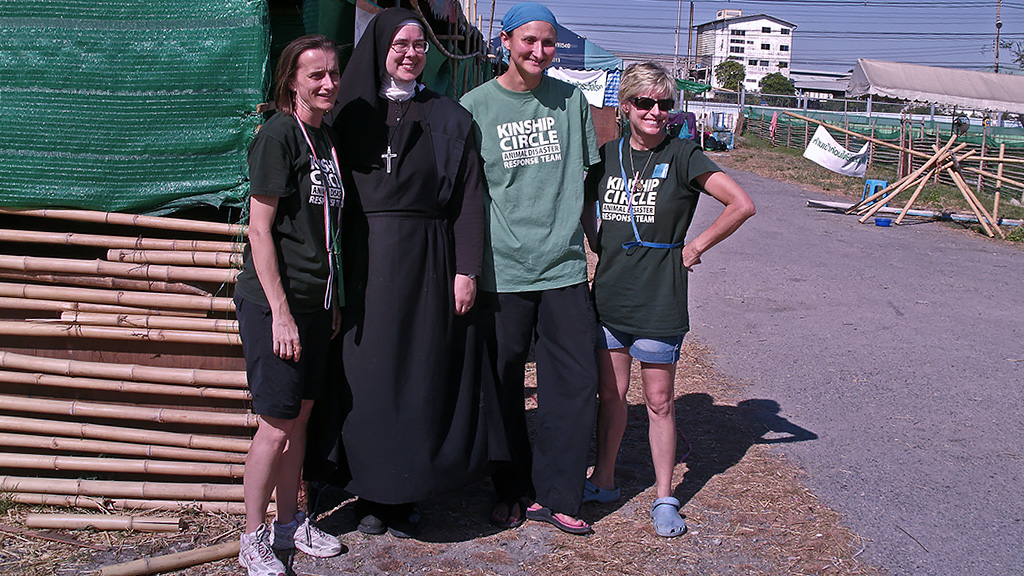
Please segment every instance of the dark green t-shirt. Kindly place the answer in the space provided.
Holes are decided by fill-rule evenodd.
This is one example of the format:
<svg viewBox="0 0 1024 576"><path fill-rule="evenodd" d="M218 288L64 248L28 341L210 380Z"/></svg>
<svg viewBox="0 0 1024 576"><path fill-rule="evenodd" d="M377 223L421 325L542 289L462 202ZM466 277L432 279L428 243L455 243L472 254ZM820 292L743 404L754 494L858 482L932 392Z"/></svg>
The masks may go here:
<svg viewBox="0 0 1024 576"><path fill-rule="evenodd" d="M325 132L331 129L323 123L319 129L306 125L306 130L316 149L317 165L295 118L278 112L263 125L249 149L248 160L252 195L279 197L272 231L282 283L292 312L307 312L323 309L329 270L325 234L323 201L324 191L328 191L333 232L337 230L343 194L331 152L330 140ZM250 244L245 247L243 269L237 280L235 291L241 297L264 306L269 305L253 265ZM340 287L340 278L335 278L334 287ZM338 303L342 304L340 289Z"/></svg>
<svg viewBox="0 0 1024 576"><path fill-rule="evenodd" d="M687 273L681 262L681 246L669 249L642 247L623 249L623 243L637 240L632 226L626 189L633 187L634 173L640 172L640 192L633 194L633 215L640 238L645 242L671 244L684 242L702 189L694 182L697 175L720 170L692 141L667 137L653 152L632 150L627 142L621 154L628 182L623 183L623 171L620 164L620 140L609 141L600 150L601 162L589 171L586 183L587 201L599 201L601 221L599 236L599 258L593 288L598 317L604 325L638 336L662 337L683 335L689 328L687 304Z"/></svg>

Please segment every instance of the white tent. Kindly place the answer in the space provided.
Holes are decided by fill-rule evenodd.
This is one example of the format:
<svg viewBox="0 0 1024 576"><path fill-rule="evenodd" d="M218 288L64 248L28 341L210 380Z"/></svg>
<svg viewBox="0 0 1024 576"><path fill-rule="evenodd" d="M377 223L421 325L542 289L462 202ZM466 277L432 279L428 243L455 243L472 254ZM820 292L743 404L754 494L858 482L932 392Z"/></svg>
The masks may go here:
<svg viewBox="0 0 1024 576"><path fill-rule="evenodd" d="M986 110L1024 114L1024 76L981 72L863 59L859 59L850 79L848 96L875 95L917 102L951 105L969 109Z"/></svg>

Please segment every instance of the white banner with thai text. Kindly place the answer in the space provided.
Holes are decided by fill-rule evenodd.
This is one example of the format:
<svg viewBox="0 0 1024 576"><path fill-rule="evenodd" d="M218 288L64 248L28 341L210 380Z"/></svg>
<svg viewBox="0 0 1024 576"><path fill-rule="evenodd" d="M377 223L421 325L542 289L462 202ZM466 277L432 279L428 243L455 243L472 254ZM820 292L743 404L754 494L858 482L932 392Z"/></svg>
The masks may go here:
<svg viewBox="0 0 1024 576"><path fill-rule="evenodd" d="M548 68L546 72L550 76L575 85L581 89L589 104L599 108L603 107L607 82L607 72L603 70L594 71L588 70L574 70L562 68Z"/></svg>
<svg viewBox="0 0 1024 576"><path fill-rule="evenodd" d="M869 144L867 143L856 153L850 151L838 144L824 127L819 125L802 156L836 173L856 177L865 177L868 158Z"/></svg>

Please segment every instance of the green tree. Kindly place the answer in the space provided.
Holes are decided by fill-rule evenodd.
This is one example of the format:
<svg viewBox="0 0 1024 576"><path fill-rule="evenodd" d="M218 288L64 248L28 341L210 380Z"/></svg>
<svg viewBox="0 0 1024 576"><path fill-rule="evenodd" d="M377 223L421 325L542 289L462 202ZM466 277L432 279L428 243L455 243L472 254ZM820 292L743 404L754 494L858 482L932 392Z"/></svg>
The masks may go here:
<svg viewBox="0 0 1024 576"><path fill-rule="evenodd" d="M999 46L1010 51L1013 57L1013 61L1017 63L1018 66L1024 69L1024 41L1017 41L1013 42L1005 41L1001 41Z"/></svg>
<svg viewBox="0 0 1024 576"><path fill-rule="evenodd" d="M780 73L776 72L767 75L760 80L759 85L763 103L772 106L790 106L794 105L792 97L795 93L795 89L792 81Z"/></svg>
<svg viewBox="0 0 1024 576"><path fill-rule="evenodd" d="M780 73L776 72L764 76L760 81L759 86L762 94L795 95L795 88L793 82L788 78Z"/></svg>
<svg viewBox="0 0 1024 576"><path fill-rule="evenodd" d="M745 77L745 68L741 63L733 60L727 60L719 64L715 69L715 77L721 87L727 90L738 91L740 85L743 81Z"/></svg>

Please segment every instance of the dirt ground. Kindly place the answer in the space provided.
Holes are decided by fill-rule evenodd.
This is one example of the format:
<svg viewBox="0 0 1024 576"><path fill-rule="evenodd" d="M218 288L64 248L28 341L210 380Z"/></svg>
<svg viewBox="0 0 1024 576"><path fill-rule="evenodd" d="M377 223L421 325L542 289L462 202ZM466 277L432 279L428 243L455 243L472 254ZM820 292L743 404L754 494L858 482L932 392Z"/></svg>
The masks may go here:
<svg viewBox="0 0 1024 576"><path fill-rule="evenodd" d="M770 449L770 443L811 439L808 433L777 416L770 401L744 398L742 385L723 379L715 369L713 352L697 342L687 341L676 382L676 407L681 431L680 456L689 451L688 459L676 468L675 481L690 532L670 541L654 535L647 512L654 496L653 475L646 435L646 413L637 381L630 392L630 420L621 451L617 480L624 493L621 501L607 505L585 505L580 515L594 525L596 533L588 538L565 535L544 524L529 523L516 530L497 531L485 521L491 504L491 490L486 480L468 487L464 491L421 504L423 532L418 540L405 541L386 536L368 537L356 531L350 502L340 493L325 492L319 503L321 527L340 535L347 549L339 558L320 560L297 555L292 564L295 575L413 574L507 575L524 573L752 575L881 574L880 570L857 561L863 542L842 525L842 518L822 504L801 483L802 472ZM6 534L0 535L0 570L13 574L57 576L86 573L108 565L237 539L241 518L196 514L183 516L188 528L176 535L127 534L111 532L57 531L64 536L110 548L105 551ZM185 576L241 574L235 558L176 572ZM23 516L38 508L8 505L2 524L23 527Z"/></svg>
<svg viewBox="0 0 1024 576"><path fill-rule="evenodd" d="M485 520L494 500L486 479L442 498L422 503L423 531L417 540L399 540L387 535L370 537L356 531L351 499L337 491L324 491L317 504L320 527L341 536L346 548L340 557L316 560L299 554L290 562L293 573L301 576L439 574L483 576L535 573L630 575L653 574L734 575L880 575L886 571L858 560L865 543L842 524L844 520L802 485L803 472L769 447L774 443L812 440L815 436L780 417L772 401L746 397L743 384L731 381L716 370L714 351L688 337L676 377L676 411L680 430L679 455L689 454L675 469L674 480L689 532L670 541L654 534L647 511L654 499L654 476L646 434L646 413L635 367L630 397L630 418L618 462L617 481L624 495L620 501L606 505L585 504L580 515L595 527L595 534L587 537L564 535L548 525L529 522L515 530L499 531ZM224 515L184 514L185 530L173 535L84 531L56 531L51 534L79 542L68 544L0 532L0 570L12 574L59 576L89 573L109 565L236 540L243 519ZM190 576L243 574L234 557L170 573ZM14 505L0 497L0 524L23 528L25 513L65 510ZM531 416L535 405L530 388L525 401ZM732 159L717 155L715 160L727 167Z"/></svg>

